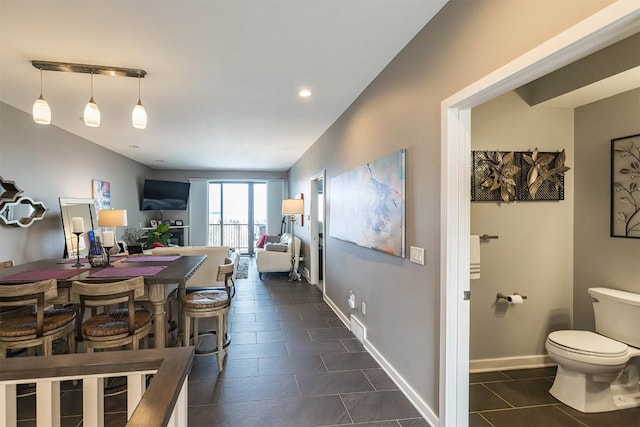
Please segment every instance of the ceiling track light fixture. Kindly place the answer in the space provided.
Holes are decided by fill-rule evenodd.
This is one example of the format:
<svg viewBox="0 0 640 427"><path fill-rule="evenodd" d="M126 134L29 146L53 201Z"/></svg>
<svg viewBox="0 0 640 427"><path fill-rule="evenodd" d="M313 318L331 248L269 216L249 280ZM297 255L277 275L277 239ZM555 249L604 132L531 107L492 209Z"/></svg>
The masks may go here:
<svg viewBox="0 0 640 427"><path fill-rule="evenodd" d="M33 116L35 123L49 124L51 119L51 111L42 94L42 71L53 71L91 74L91 94L90 99L85 108L83 118L86 125L92 127L98 127L100 124L100 111L93 97L93 74L102 75L138 78L138 102L132 113L132 123L135 128L141 129L145 129L147 124L147 114L145 109L141 102L140 91L140 79L145 77L147 74L146 70L110 66L69 63L35 60L30 61L34 67L40 70L41 76L41 91L39 99L36 100L33 107Z"/></svg>
<svg viewBox="0 0 640 427"><path fill-rule="evenodd" d="M43 72L40 68L40 95L38 99L34 102L32 110L32 115L35 122L39 124L43 124L47 125L51 123L51 111L49 106L45 98L44 100L42 86L43 88L42 77Z"/></svg>

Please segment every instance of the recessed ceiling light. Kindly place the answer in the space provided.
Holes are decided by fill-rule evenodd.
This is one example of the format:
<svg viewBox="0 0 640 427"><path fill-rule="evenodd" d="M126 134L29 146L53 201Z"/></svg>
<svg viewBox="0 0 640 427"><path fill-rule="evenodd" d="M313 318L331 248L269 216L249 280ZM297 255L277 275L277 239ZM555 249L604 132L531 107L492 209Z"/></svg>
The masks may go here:
<svg viewBox="0 0 640 427"><path fill-rule="evenodd" d="M306 89L301 89L298 93L299 96L304 98L309 97L313 94L312 93L309 89L304 88Z"/></svg>

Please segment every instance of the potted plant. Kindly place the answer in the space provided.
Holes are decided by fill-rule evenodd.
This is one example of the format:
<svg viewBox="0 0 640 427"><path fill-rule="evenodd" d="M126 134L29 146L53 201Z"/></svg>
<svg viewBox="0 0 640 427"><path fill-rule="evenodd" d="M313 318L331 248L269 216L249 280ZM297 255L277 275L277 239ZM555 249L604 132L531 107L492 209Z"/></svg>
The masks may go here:
<svg viewBox="0 0 640 427"><path fill-rule="evenodd" d="M172 233L169 232L169 224L161 224L156 225L155 229L148 230L144 233L140 239L140 243L142 243L144 249L149 249L158 246L169 246L169 240L172 236Z"/></svg>

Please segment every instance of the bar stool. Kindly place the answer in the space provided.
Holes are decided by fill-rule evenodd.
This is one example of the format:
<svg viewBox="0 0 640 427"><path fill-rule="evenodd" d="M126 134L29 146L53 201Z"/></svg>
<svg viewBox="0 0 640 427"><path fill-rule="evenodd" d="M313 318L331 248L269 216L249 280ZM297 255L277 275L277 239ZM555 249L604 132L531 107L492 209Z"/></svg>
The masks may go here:
<svg viewBox="0 0 640 427"><path fill-rule="evenodd" d="M78 335L82 337L87 352L92 352L96 349L119 347L127 345L134 350L138 350L140 340L146 338L150 332L152 316L151 312L143 308L135 307L134 300L144 294L144 277L137 277L121 281L108 283L86 283L78 281L73 281L71 289L71 300L79 304L80 319L84 319L86 308L104 307L103 313L93 315L88 319L78 323ZM126 308L114 308L110 306L126 303Z"/></svg>
<svg viewBox="0 0 640 427"><path fill-rule="evenodd" d="M225 264L218 266L217 278L224 281L225 286L224 290L218 290L211 288L196 289L182 297L181 302L184 319L184 330L183 341L185 346L190 345L191 325L192 317L194 321L194 345L198 345L198 318L217 318L216 340L217 344L216 349L208 352L199 352L199 354L208 354L217 353L218 367L219 371L223 371L224 343L224 339L227 331L228 315L231 305L231 288L233 285L232 277L234 270L234 261L229 258L225 258Z"/></svg>
<svg viewBox="0 0 640 427"><path fill-rule="evenodd" d="M66 336L70 353L75 353L75 340L74 335L76 314L74 310L64 309L45 309L46 301L58 296L57 281L52 279L30 283L0 286L0 307L16 307L35 306L35 311L23 311L11 315L4 313L0 322L0 359L5 358L9 349L20 349L27 348L31 350L38 346L43 346L43 355L48 356L53 354L53 341Z"/></svg>

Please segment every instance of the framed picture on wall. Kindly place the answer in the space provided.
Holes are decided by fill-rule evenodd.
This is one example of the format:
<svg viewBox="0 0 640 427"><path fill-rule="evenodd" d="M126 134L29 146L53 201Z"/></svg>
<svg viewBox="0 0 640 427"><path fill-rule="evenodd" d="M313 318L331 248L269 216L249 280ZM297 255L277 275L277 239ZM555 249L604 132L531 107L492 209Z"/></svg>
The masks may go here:
<svg viewBox="0 0 640 427"><path fill-rule="evenodd" d="M611 140L611 198L610 233L612 237L636 238L640 239L640 133Z"/></svg>

